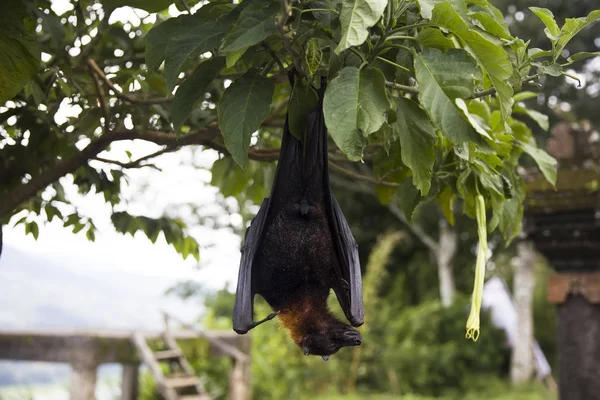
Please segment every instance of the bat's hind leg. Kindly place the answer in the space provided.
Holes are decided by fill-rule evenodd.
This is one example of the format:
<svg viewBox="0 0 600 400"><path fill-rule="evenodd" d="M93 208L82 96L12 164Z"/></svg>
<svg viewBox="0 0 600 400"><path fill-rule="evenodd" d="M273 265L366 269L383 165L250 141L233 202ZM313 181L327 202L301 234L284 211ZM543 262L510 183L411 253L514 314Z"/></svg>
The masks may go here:
<svg viewBox="0 0 600 400"><path fill-rule="evenodd" d="M249 330L254 328L259 325L275 318L281 311L279 309L279 311L269 314L267 317L259 321L253 322L250 326Z"/></svg>

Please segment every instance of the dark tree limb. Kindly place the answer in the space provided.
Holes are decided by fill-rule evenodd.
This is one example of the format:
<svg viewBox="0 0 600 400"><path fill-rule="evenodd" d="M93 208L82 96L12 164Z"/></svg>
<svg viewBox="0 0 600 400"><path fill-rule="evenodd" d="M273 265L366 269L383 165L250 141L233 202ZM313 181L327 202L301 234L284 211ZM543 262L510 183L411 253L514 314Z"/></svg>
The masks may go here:
<svg viewBox="0 0 600 400"><path fill-rule="evenodd" d="M148 105L149 104L158 104L169 103L173 100L172 97L144 99L133 97L124 93L116 87L114 83L109 79L101 68L97 64L93 59L89 58L87 61L88 66L91 68L95 75L97 75L114 93L116 97L124 101L134 104Z"/></svg>

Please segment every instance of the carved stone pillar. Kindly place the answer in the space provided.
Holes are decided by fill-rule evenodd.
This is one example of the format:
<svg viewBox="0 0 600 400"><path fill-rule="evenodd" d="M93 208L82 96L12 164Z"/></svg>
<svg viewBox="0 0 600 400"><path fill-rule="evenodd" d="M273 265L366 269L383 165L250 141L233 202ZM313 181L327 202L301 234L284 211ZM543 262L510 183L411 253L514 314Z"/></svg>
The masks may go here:
<svg viewBox="0 0 600 400"><path fill-rule="evenodd" d="M556 126L548 145L549 152L559 160L559 166L556 190L545 183L542 177L537 176L528 183L528 195L526 203L526 231L538 250L545 256L557 273L548 281L548 301L557 306L557 331L559 374L559 391L561 400L585 400L598 398L600 394L600 168L598 162L598 133L584 122L572 125L560 124Z"/></svg>

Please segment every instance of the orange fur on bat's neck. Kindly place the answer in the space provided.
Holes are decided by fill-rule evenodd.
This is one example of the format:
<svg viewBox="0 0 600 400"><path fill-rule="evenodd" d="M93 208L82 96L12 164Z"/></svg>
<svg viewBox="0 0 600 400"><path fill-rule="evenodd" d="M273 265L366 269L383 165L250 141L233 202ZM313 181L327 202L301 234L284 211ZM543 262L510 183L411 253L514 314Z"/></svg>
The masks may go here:
<svg viewBox="0 0 600 400"><path fill-rule="evenodd" d="M328 325L332 319L335 319L328 308L326 302L316 301L309 296L305 296L301 300L294 303L281 310L278 316L284 328L288 329L291 339L300 347L303 338L308 327L313 327L316 325Z"/></svg>

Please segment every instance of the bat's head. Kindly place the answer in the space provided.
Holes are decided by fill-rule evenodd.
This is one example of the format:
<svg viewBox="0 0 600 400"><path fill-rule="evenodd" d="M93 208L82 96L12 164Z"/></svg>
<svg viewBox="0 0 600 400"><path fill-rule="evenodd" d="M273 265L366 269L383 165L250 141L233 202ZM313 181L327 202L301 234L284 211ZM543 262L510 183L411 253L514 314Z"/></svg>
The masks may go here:
<svg viewBox="0 0 600 400"><path fill-rule="evenodd" d="M279 311L278 317L282 324L289 332L292 339L306 355L317 355L326 358L340 350L340 348L348 346L359 346L362 342L362 338L359 332L349 325L338 320L329 310L326 303L326 296L320 298L314 294L305 297L298 301L294 302L287 307Z"/></svg>
<svg viewBox="0 0 600 400"><path fill-rule="evenodd" d="M304 332L299 341L296 342L303 351L305 355L317 355L326 357L337 352L340 348L348 346L356 346L362 344L362 338L359 332L350 326L334 319L334 322L325 324L319 324L307 327Z"/></svg>

